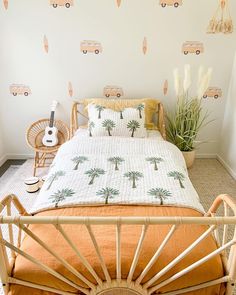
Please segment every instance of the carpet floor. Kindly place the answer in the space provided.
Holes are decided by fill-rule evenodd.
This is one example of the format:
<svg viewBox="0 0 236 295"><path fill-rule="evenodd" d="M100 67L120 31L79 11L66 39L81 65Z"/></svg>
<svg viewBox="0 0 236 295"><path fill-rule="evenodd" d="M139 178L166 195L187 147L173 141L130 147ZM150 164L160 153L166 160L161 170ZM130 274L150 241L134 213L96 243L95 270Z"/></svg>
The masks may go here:
<svg viewBox="0 0 236 295"><path fill-rule="evenodd" d="M197 159L195 163L193 168L189 170L189 175L192 182L195 188L199 195L201 201L206 211L208 210L216 196L223 193L226 193L236 198L236 181L232 178L221 164L215 159ZM33 163L32 160L27 160L23 165L19 166L11 166L0 178L0 199L9 193L13 193L17 195L26 209L29 209L33 204L38 194L39 193L29 194L25 192L24 181L27 177L32 176L32 167ZM42 170L39 172L39 176L45 175L47 172L46 170ZM0 295L4 294L0 286L0 288ZM235 289L234 295L236 295L236 291Z"/></svg>

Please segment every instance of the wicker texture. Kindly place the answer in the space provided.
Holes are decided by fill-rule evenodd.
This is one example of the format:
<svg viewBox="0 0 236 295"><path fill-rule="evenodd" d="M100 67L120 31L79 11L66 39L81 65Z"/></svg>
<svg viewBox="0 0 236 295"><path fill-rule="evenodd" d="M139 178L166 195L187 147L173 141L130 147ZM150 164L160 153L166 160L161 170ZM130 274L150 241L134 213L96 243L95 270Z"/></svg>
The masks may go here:
<svg viewBox="0 0 236 295"><path fill-rule="evenodd" d="M26 140L29 146L35 151L34 166L33 174L35 177L37 168L41 168L48 167L47 161L51 162L60 146L64 143L70 138L70 134L69 129L65 123L59 120L54 120L54 125L58 130L58 144L52 147L48 147L43 145L42 140L44 136L46 127L49 126L50 120L48 119L41 119L30 126L27 131L26 136Z"/></svg>
<svg viewBox="0 0 236 295"><path fill-rule="evenodd" d="M120 289L114 289L107 291L102 292L98 295L140 295L134 291L128 290L129 289L124 289L118 288Z"/></svg>
<svg viewBox="0 0 236 295"><path fill-rule="evenodd" d="M48 119L42 119L32 124L28 129L26 137L28 145L36 151L40 152L51 153L57 151L60 146L61 145L69 139L69 130L65 123L59 120L55 120L54 122L54 126L58 129L58 145L57 145L53 147L47 147L43 145L42 140L44 136L45 132L45 128L50 125L49 124L50 120Z"/></svg>

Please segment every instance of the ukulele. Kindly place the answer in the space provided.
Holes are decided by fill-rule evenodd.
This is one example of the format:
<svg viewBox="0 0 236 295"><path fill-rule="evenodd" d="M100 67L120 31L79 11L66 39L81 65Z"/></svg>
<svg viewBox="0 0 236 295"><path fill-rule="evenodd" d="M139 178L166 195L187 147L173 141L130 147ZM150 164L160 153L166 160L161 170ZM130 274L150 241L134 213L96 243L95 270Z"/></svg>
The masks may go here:
<svg viewBox="0 0 236 295"><path fill-rule="evenodd" d="M45 129L45 133L44 136L42 140L43 145L48 147L52 147L57 145L58 143L58 138L57 133L58 135L58 130L54 125L54 116L56 107L58 103L58 102L54 100L52 103L51 110L50 120L49 127L48 125Z"/></svg>

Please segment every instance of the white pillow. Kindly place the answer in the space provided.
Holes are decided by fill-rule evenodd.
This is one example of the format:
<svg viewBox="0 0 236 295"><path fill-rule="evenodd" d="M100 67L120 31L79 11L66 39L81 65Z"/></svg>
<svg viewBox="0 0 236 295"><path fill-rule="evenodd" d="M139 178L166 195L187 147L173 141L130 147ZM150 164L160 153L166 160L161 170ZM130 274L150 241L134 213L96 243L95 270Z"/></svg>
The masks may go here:
<svg viewBox="0 0 236 295"><path fill-rule="evenodd" d="M115 111L111 109L98 105L93 104L89 104L88 107L89 124L88 125L89 132L89 136L95 137L102 136L114 136L133 137L137 137L141 138L147 136L145 125L145 104L141 104L134 108L126 108L121 111Z"/></svg>

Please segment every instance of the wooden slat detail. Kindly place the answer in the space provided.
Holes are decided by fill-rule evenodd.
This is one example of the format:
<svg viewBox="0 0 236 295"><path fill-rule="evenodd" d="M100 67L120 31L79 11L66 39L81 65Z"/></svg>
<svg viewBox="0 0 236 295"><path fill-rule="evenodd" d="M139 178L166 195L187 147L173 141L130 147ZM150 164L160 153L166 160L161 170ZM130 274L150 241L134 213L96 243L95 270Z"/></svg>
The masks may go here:
<svg viewBox="0 0 236 295"><path fill-rule="evenodd" d="M144 284L144 288L148 288L152 285L160 278L165 274L171 269L185 257L203 240L215 230L215 226L212 226L206 231L196 240L185 250L171 262L158 273L152 278L147 282Z"/></svg>
<svg viewBox="0 0 236 295"><path fill-rule="evenodd" d="M117 224L116 229L116 272L118 282L120 279L121 281L121 225L119 224Z"/></svg>
<svg viewBox="0 0 236 295"><path fill-rule="evenodd" d="M150 287L149 294L151 294L161 288L176 280L184 275L188 273L199 266L211 259L217 255L218 255L223 251L229 247L230 247L233 245L235 245L236 241L234 240L232 240L214 251L201 259L192 264L186 268L177 273L171 277L165 280L159 284L151 288Z"/></svg>
<svg viewBox="0 0 236 295"><path fill-rule="evenodd" d="M38 266L47 272L55 277L71 286L77 290L81 290L80 291L85 293L85 294L89 295L89 291L77 285L66 278L46 265L36 259L30 255L19 249L5 240L3 238L2 242L0 239L0 243L13 250L17 253Z"/></svg>
<svg viewBox="0 0 236 295"><path fill-rule="evenodd" d="M56 252L49 248L42 240L37 237L34 233L24 226L20 225L20 226L25 233L27 234L35 241L41 246L49 253L58 261L68 270L72 273L90 288L93 289L95 288L95 285L88 280L72 266L63 258L59 256Z"/></svg>
<svg viewBox="0 0 236 295"><path fill-rule="evenodd" d="M128 283L130 283L132 281L133 275L137 265L140 255L142 248L143 242L145 238L148 227L148 225L143 225L142 228L141 236L140 237L136 250L132 264L130 270L128 277Z"/></svg>
<svg viewBox="0 0 236 295"><path fill-rule="evenodd" d="M173 225L165 238L158 249L157 250L147 265L141 274L136 281L136 284L140 284L143 279L145 276L155 263L162 252L164 248L168 242L171 238L175 231L177 227L176 225ZM145 287L146 289L146 286Z"/></svg>
<svg viewBox="0 0 236 295"><path fill-rule="evenodd" d="M106 279L106 281L110 283L111 282L111 278L110 276L104 260L103 256L102 256L98 245L94 234L92 229L90 225L86 225L88 231L92 241L98 257Z"/></svg>
<svg viewBox="0 0 236 295"><path fill-rule="evenodd" d="M100 286L102 285L102 281L101 280L98 276L97 274L92 267L85 257L83 256L75 245L68 236L64 230L61 225L57 224L59 225L55 225L56 229L61 233L63 237L70 246L80 259L81 261L87 269L92 275L96 280L97 282Z"/></svg>

